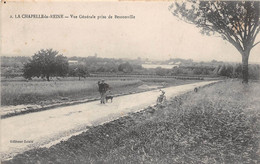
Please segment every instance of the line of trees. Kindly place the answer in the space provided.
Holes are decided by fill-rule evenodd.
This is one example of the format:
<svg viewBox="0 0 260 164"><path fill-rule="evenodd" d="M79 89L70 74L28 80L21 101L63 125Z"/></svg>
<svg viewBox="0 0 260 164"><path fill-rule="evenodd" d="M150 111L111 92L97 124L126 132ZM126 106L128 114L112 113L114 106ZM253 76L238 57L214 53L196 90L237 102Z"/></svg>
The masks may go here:
<svg viewBox="0 0 260 164"><path fill-rule="evenodd" d="M79 62L76 64L69 65L68 58L59 53L59 52L52 49L42 49L34 54L23 67L23 76L27 79L31 79L34 77L38 77L45 78L49 81L51 77L63 77L68 76L73 77L84 78L90 75L90 73L120 73L148 74L152 74L162 76L180 75L197 76L203 75L214 76L224 76L232 78L243 78L243 64L227 64L215 65L220 62L213 62L216 64L213 66L209 66L202 63L196 64L189 66L184 66L176 67L172 69L165 69L160 67L153 69L144 69L141 65L135 64L131 64L128 62L115 63L116 59L105 59L105 62L100 62L101 59L95 57L91 57L91 64L88 59L83 62ZM249 65L248 72L248 78L255 79L259 79L260 73L260 65Z"/></svg>
<svg viewBox="0 0 260 164"><path fill-rule="evenodd" d="M42 49L34 54L30 60L25 64L24 63L23 72L23 77L27 79L31 79L34 77L42 78L46 78L48 82L49 81L51 77L63 77L67 76L78 77L79 79L84 78L90 75L90 72L119 72L128 73L133 72L134 68L133 69L133 65L128 62L125 62L118 65L111 63L112 62L98 66L94 64L99 62L93 62L88 64L83 62L76 64L69 65L68 58L59 53L59 52L52 49ZM142 68L141 65L140 67L136 67L138 68Z"/></svg>
<svg viewBox="0 0 260 164"><path fill-rule="evenodd" d="M155 74L161 76L204 76L211 77L222 76L230 78L241 78L243 77L242 72L242 64L226 64L222 64L217 66L212 67L206 66L187 66L175 67L172 69L166 69L159 67L149 71L154 71ZM253 64L248 66L249 79L253 79L256 80L260 78L260 66L256 64Z"/></svg>
<svg viewBox="0 0 260 164"><path fill-rule="evenodd" d="M242 71L243 67L242 64L231 65L225 64L227 65L223 64L225 65L219 65L216 69L215 67L214 74L216 74L221 76L225 76L231 78L242 78L243 76ZM248 68L248 74L249 79L253 79L256 80L260 78L260 66L258 65L249 65Z"/></svg>

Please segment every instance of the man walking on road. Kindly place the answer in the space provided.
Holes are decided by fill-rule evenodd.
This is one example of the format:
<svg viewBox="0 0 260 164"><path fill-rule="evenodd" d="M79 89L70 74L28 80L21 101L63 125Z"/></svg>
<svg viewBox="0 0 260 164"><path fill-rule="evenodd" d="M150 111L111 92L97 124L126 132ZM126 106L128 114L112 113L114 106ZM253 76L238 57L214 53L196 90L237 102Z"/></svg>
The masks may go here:
<svg viewBox="0 0 260 164"><path fill-rule="evenodd" d="M101 97L101 104L105 104L105 98L107 89L108 91L109 85L106 83L105 82L103 78L100 83L100 81L98 81L98 84L99 90Z"/></svg>

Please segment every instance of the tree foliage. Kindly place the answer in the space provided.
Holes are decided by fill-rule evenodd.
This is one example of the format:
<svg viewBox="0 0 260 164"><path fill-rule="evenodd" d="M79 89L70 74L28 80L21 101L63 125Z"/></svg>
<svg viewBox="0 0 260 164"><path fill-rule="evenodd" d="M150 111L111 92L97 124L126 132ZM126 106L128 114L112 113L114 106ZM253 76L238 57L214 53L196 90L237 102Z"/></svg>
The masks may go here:
<svg viewBox="0 0 260 164"><path fill-rule="evenodd" d="M170 69L165 69L160 67L156 67L158 68L155 68L155 71L156 75L163 76L169 75L171 71Z"/></svg>
<svg viewBox="0 0 260 164"><path fill-rule="evenodd" d="M77 64L79 65L73 65L69 66L69 76L79 77L79 81L81 77L83 78L87 78L85 77L89 76L89 74L88 70L86 66L81 64Z"/></svg>
<svg viewBox="0 0 260 164"><path fill-rule="evenodd" d="M194 24L201 29L201 33L209 35L217 34L230 43L239 51L242 56L243 70L243 81L247 83L248 81L248 60L250 53L251 49L259 43L255 41L256 37L259 32L260 28L259 14L259 1L201 1L189 0L184 3L175 2L175 5L170 8L173 14L186 22Z"/></svg>
<svg viewBox="0 0 260 164"><path fill-rule="evenodd" d="M26 79L30 79L33 77L39 77L46 78L49 82L49 78L52 76L60 76L64 77L68 72L68 62L67 57L64 56L57 51L55 51L51 49L47 49L45 50L43 49L34 54L34 56L29 61L28 63L24 65L23 71L23 75Z"/></svg>
<svg viewBox="0 0 260 164"><path fill-rule="evenodd" d="M132 65L128 62L124 63L123 63L118 66L118 71L121 71L125 73L129 73L133 71L133 69Z"/></svg>
<svg viewBox="0 0 260 164"><path fill-rule="evenodd" d="M221 65L218 65L220 66L216 67L213 73L217 75L224 76L231 78L241 78L242 76L242 65L240 64L225 64ZM256 64L250 64L249 67L248 71L249 73L249 78L254 80L258 80L260 75L260 66Z"/></svg>

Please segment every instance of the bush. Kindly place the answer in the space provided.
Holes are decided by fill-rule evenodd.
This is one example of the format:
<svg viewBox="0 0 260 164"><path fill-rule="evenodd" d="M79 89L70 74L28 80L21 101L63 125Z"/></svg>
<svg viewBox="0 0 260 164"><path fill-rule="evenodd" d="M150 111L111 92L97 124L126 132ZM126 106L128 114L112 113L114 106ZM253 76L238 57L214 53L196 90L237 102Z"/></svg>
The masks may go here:
<svg viewBox="0 0 260 164"><path fill-rule="evenodd" d="M233 66L231 65L223 65L219 68L218 73L218 75L229 77L231 77L229 78L233 77Z"/></svg>
<svg viewBox="0 0 260 164"><path fill-rule="evenodd" d="M260 66L258 65L250 65L249 68L249 78L251 79L258 80L260 76Z"/></svg>
<svg viewBox="0 0 260 164"><path fill-rule="evenodd" d="M118 71L124 72L125 73L129 73L133 71L133 69L132 65L128 62L121 64L118 66Z"/></svg>
<svg viewBox="0 0 260 164"><path fill-rule="evenodd" d="M165 76L169 74L170 70L168 69L164 69L160 67L157 67L155 70L156 75L163 76Z"/></svg>
<svg viewBox="0 0 260 164"><path fill-rule="evenodd" d="M218 75L225 76L231 78L242 78L242 64L238 64L234 65L229 64L227 65L222 65L218 67L214 70L215 73L216 71ZM249 79L253 79L255 80L259 79L260 75L260 66L258 65L249 65L248 67Z"/></svg>

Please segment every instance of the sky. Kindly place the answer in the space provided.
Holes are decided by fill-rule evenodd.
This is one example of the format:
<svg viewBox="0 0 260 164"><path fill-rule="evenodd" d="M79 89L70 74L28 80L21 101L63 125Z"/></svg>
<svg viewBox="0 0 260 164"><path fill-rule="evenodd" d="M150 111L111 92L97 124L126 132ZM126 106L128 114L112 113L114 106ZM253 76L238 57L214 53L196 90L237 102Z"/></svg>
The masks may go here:
<svg viewBox="0 0 260 164"><path fill-rule="evenodd" d="M192 59L196 61L210 61L214 59L220 61L241 62L242 58L238 51L229 43L216 36L203 36L194 25L186 23L174 17L168 9L172 2L74 2L24 2L9 2L1 5L1 55L12 56L32 56L41 49L53 48L68 57L77 56L84 57L96 55L99 57L114 58L128 58L132 59L139 58L148 58L154 60L166 60L172 58ZM70 17L68 18L58 19L50 18L46 19L28 18L14 18L24 14L44 14L48 15L55 14L62 14ZM260 44L253 48L248 62L260 62ZM101 16L106 16L107 19L80 19L78 15ZM136 19L115 19L114 15L123 16L133 15ZM71 15L78 16L78 18L70 18ZM112 15L112 19L108 19L108 15ZM260 39L258 34L258 41Z"/></svg>

